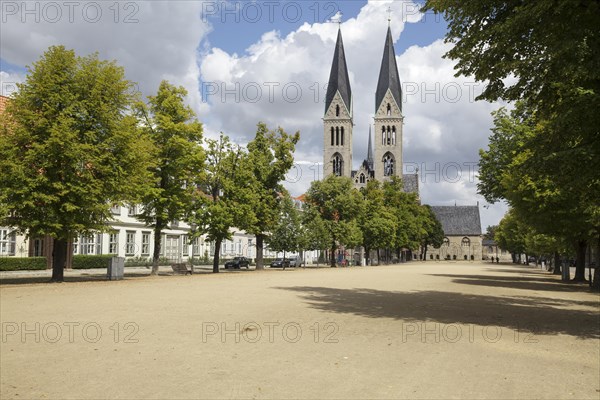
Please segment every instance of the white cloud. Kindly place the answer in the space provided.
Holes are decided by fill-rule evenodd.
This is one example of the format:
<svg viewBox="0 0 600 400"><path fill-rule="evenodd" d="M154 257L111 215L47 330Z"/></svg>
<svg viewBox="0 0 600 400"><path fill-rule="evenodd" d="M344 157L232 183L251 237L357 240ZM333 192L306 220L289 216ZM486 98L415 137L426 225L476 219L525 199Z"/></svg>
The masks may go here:
<svg viewBox="0 0 600 400"><path fill-rule="evenodd" d="M168 79L172 83L185 86L190 93L189 102L200 109L200 97L198 91L198 81L197 48L202 38L209 30L209 26L201 21L200 13L202 2L171 1L109 2L2 2L2 22L0 40L1 58L11 64L25 66L37 60L50 45L61 45L73 49L81 56L98 51L100 58L117 60L118 64L124 67L128 78L139 83L139 90L146 95L155 93L161 80Z"/></svg>

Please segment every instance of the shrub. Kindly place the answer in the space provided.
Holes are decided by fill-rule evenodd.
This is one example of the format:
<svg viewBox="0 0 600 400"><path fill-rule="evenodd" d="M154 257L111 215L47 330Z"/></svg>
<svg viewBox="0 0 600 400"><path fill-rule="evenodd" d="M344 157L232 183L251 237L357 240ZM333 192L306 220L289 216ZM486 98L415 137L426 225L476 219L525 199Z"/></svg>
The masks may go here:
<svg viewBox="0 0 600 400"><path fill-rule="evenodd" d="M104 268L108 268L109 260L115 255L73 255L72 269L87 269Z"/></svg>
<svg viewBox="0 0 600 400"><path fill-rule="evenodd" d="M0 260L0 271L32 270L42 270L46 269L46 264L47 262L46 257L2 257Z"/></svg>

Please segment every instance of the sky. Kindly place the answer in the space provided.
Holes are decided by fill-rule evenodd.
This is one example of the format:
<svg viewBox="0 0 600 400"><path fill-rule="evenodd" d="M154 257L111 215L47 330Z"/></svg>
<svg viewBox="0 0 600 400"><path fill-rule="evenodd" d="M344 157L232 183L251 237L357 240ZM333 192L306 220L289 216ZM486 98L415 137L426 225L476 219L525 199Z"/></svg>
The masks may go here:
<svg viewBox="0 0 600 400"><path fill-rule="evenodd" d="M504 104L473 100L485 86L471 77L455 77L454 62L443 57L453 44L443 42L448 24L438 15L421 13L419 2L393 0L303 1L120 1L28 2L3 0L0 5L0 94L10 95L26 77L27 67L37 60L50 45L64 45L82 55L98 52L100 58L113 59L125 68L128 79L136 82L143 96L155 94L162 79L185 87L188 92L187 101L204 125L205 137L217 137L221 131L241 146L252 140L259 120L272 128L281 127L288 133L299 131L301 136L295 155L296 164L288 174L284 183L293 196L303 194L313 180L322 178L324 100L338 28L342 31L353 96L354 127L353 136L353 162L356 169L366 156L369 125L373 123L375 92L388 22L392 32L403 93L404 134L403 141L404 171L410 173L419 172L421 201L433 205L479 205L483 232L488 225L497 224L506 210L506 204L489 205L476 193L478 150L487 148L492 120L490 113Z"/></svg>

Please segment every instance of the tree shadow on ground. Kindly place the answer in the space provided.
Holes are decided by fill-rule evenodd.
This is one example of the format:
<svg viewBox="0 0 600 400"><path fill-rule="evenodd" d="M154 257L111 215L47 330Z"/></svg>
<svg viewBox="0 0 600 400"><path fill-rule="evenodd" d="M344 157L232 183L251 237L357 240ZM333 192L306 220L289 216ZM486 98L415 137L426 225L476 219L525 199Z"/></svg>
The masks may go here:
<svg viewBox="0 0 600 400"><path fill-rule="evenodd" d="M558 279L553 279L549 277L544 277L537 274L525 274L529 276L504 276L482 275L468 275L446 274L429 274L433 276L452 278L452 283L482 286L529 290L538 291L575 292L589 291L589 284L571 284L565 283Z"/></svg>
<svg viewBox="0 0 600 400"><path fill-rule="evenodd" d="M273 289L287 290L301 293L301 298L313 308L328 312L351 314L371 318L388 318L413 322L434 322L446 324L471 324L485 326L497 326L544 335L566 334L582 338L600 338L599 315L596 301L580 304L566 300L531 297L501 297L482 295L464 294L453 292L431 291L400 292L369 289L343 289L320 287L297 286L295 287L277 287ZM589 306L587 310L567 308L574 306Z"/></svg>

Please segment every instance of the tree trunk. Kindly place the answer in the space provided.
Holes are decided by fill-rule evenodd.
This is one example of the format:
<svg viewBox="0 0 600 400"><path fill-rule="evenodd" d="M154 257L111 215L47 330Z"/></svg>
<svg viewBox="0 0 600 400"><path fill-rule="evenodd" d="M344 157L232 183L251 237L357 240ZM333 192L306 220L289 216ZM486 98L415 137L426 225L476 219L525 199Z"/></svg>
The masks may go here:
<svg viewBox="0 0 600 400"><path fill-rule="evenodd" d="M377 265L380 265L381 264L380 257L380 250L378 247L377 252Z"/></svg>
<svg viewBox="0 0 600 400"><path fill-rule="evenodd" d="M427 250L427 246L429 245L425 244L423 248L423 250L422 261L426 261Z"/></svg>
<svg viewBox="0 0 600 400"><path fill-rule="evenodd" d="M365 247L365 253L366 265L370 265L370 249Z"/></svg>
<svg viewBox="0 0 600 400"><path fill-rule="evenodd" d="M553 274L556 275L562 275L561 268L561 263L560 254L557 252L555 252L554 255L554 265Z"/></svg>
<svg viewBox="0 0 600 400"><path fill-rule="evenodd" d="M213 273L219 273L219 264L220 250L222 242L222 239L219 239L215 241L215 248L213 256Z"/></svg>
<svg viewBox="0 0 600 400"><path fill-rule="evenodd" d="M154 245L153 258L151 275L158 275L159 267L159 262L161 249L162 235L162 219L158 217L154 230Z"/></svg>
<svg viewBox="0 0 600 400"><path fill-rule="evenodd" d="M58 239L54 238L53 241L52 264L53 268L51 282L64 282L64 270L67 258L68 242L66 239Z"/></svg>
<svg viewBox="0 0 600 400"><path fill-rule="evenodd" d="M572 281L575 282L586 282L585 275L585 256L587 245L587 241L583 240L579 240L576 244L576 263L575 268L576 266L575 276Z"/></svg>
<svg viewBox="0 0 600 400"><path fill-rule="evenodd" d="M600 292L600 272L599 274L600 266L600 238L598 238L597 243L597 248L594 274L592 286L592 289L596 291Z"/></svg>
<svg viewBox="0 0 600 400"><path fill-rule="evenodd" d="M263 250L264 248L264 235L262 234L257 234L256 237L256 252L257 250L256 259L256 265L255 269L258 270L264 270Z"/></svg>
<svg viewBox="0 0 600 400"><path fill-rule="evenodd" d="M335 252L336 248L335 241L332 245L331 249L330 262L330 266L333 268L337 267L336 266L336 257Z"/></svg>

